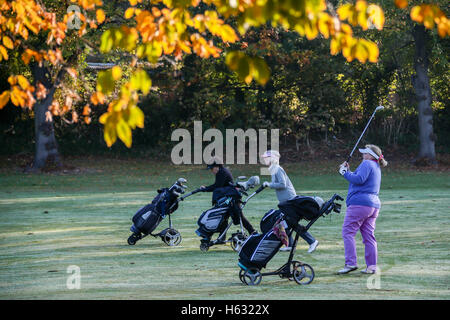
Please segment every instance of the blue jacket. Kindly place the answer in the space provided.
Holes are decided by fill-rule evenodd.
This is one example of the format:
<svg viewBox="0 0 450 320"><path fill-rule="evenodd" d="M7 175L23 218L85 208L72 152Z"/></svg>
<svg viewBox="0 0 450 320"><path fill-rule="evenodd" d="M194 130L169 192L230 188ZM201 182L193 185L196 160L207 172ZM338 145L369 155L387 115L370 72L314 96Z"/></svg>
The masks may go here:
<svg viewBox="0 0 450 320"><path fill-rule="evenodd" d="M370 160L363 160L362 162L354 172L349 171L344 174L344 178L350 182L346 202L347 207L351 205L359 205L380 208L381 204L378 195L380 190L381 180L381 170L379 165L376 161Z"/></svg>

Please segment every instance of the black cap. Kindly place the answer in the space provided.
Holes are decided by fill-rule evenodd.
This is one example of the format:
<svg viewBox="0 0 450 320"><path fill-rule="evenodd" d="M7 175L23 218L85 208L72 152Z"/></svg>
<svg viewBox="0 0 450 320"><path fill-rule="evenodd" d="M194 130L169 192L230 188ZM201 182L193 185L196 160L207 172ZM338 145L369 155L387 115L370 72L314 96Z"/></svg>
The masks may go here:
<svg viewBox="0 0 450 320"><path fill-rule="evenodd" d="M213 157L212 158L207 165L207 169L212 169L214 167L221 167L223 166L223 162L222 159L216 156L215 156Z"/></svg>
<svg viewBox="0 0 450 320"><path fill-rule="evenodd" d="M206 169L211 169L215 167L222 167L222 164L221 164L214 162L210 164L208 164Z"/></svg>

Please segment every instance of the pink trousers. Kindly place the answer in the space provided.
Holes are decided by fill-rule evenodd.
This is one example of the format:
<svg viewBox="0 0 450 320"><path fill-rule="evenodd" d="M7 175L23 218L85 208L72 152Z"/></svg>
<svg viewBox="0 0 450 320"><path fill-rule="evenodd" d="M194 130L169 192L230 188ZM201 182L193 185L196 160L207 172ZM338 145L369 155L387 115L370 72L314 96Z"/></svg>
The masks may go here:
<svg viewBox="0 0 450 320"><path fill-rule="evenodd" d="M362 237L362 241L365 246L365 261L368 268L375 270L377 263L377 244L374 233L376 221L379 211L379 209L366 206L354 205L350 205L347 209L342 228L342 235L344 243L345 257L345 264L351 266L357 266L357 257L355 240L355 236L358 230L361 232Z"/></svg>

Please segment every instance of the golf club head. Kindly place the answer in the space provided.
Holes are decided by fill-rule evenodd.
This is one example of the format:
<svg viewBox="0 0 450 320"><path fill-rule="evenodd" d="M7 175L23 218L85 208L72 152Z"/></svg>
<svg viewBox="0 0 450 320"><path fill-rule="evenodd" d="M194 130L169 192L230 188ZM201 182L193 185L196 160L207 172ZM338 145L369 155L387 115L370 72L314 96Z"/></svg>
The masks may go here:
<svg viewBox="0 0 450 320"><path fill-rule="evenodd" d="M181 193L174 190L173 193L176 197L180 197L181 195Z"/></svg>
<svg viewBox="0 0 450 320"><path fill-rule="evenodd" d="M176 184L182 188L183 188L183 190L187 188L188 187L184 184L188 181L184 178L179 178L176 183Z"/></svg>

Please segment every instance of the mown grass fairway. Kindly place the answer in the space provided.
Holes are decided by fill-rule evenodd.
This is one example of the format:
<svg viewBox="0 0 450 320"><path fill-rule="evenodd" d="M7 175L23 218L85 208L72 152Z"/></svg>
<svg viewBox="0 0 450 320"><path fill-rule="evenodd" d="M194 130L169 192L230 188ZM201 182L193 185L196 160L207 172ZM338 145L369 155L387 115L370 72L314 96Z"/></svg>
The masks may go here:
<svg viewBox="0 0 450 320"><path fill-rule="evenodd" d="M344 264L343 242L341 236L341 228L345 212L345 203L341 214L321 219L311 228L311 232L320 242L316 252L308 255L306 242L301 241L295 258L313 266L317 275L312 284L305 286L274 276L264 278L258 287L246 287L238 279L237 254L228 246L217 246L204 253L199 250L199 239L194 233L198 216L210 206L211 193L200 193L182 202L173 217L174 226L182 233L183 240L178 247L168 247L159 239L147 237L133 246L127 245L132 215L155 196L157 188L168 186L179 176L188 179L189 190L211 183L213 176L201 166L178 167L144 161L66 160L72 165L85 168L81 173L28 175L11 168L0 168L0 299L450 299L450 174L446 172L421 172L388 169L383 172L381 198L383 205L377 224L376 236L378 241L380 275L380 289L367 289L367 276L358 272L344 276L334 275ZM336 192L346 197L347 183L337 172L337 163L330 162L308 167L304 164L293 164L284 166L299 194L321 196L326 200ZM277 204L274 190L265 190L248 204L244 212L257 229L262 215ZM68 290L66 284L68 276L67 269L71 264L81 268L81 290ZM231 166L234 176L259 174L259 166ZM282 265L288 259L288 253L279 252L267 267L272 270ZM359 267L364 267L364 251L359 233L357 239ZM165 228L168 224L168 219L162 221L157 230Z"/></svg>

